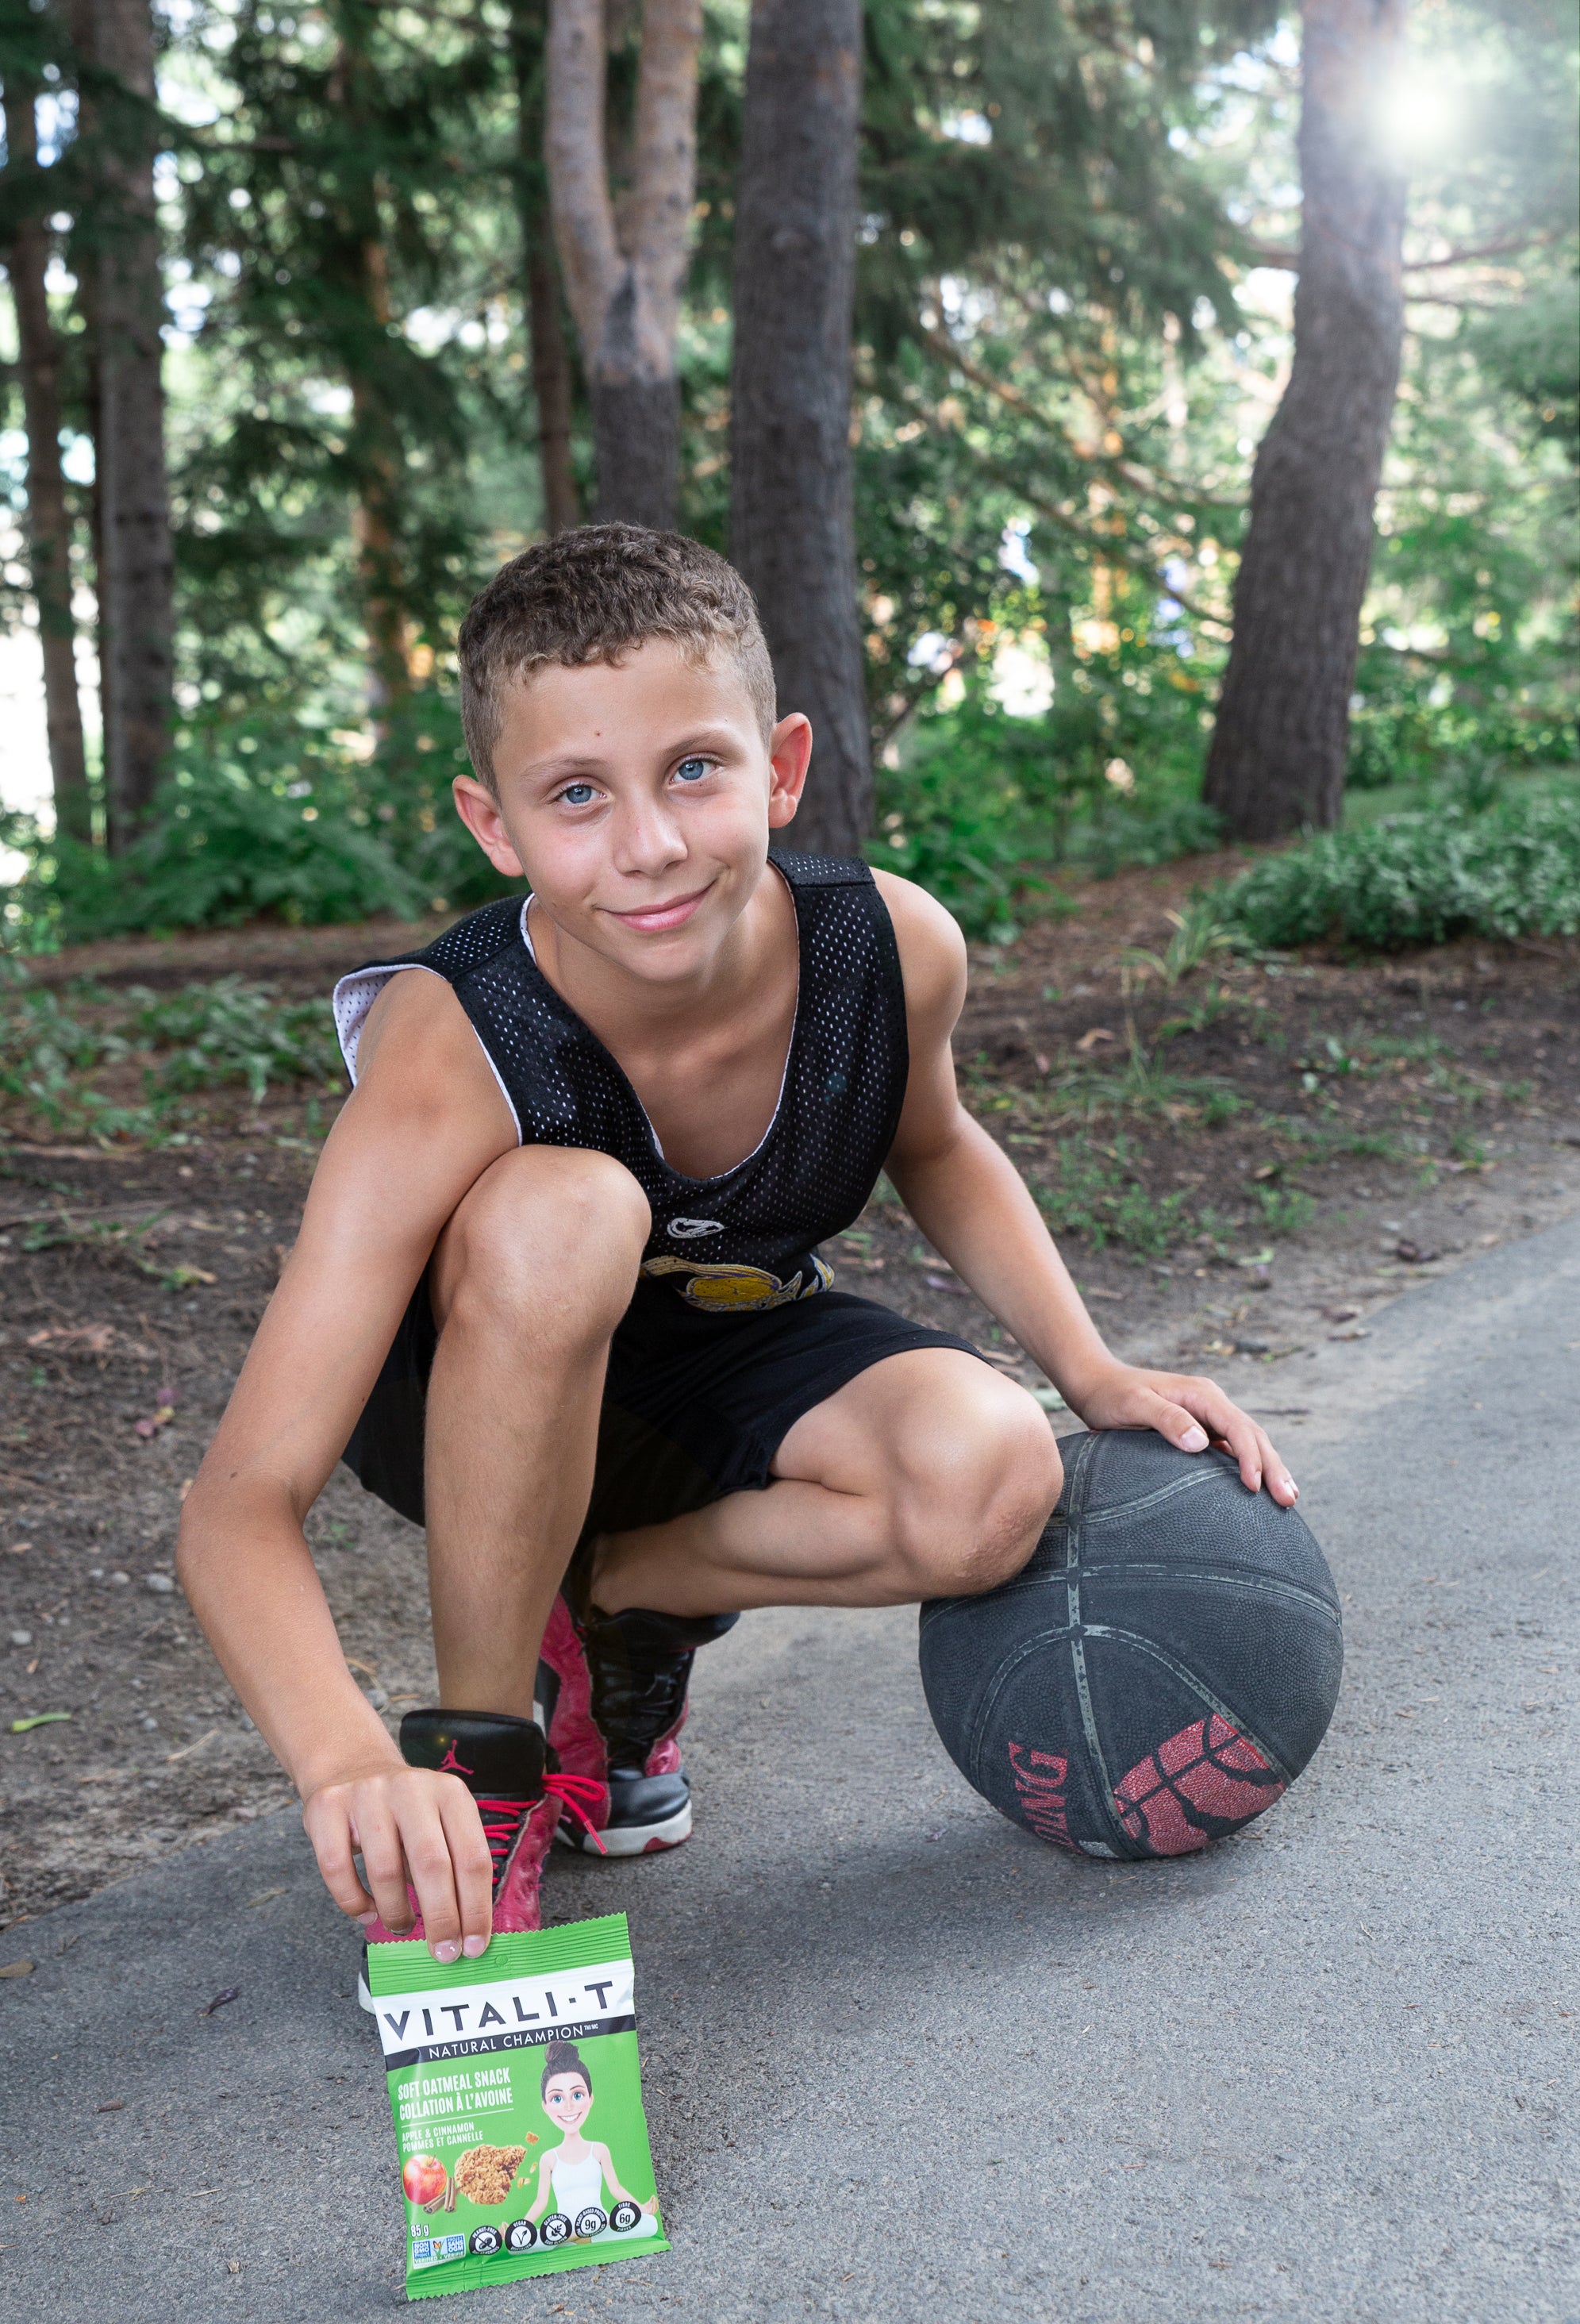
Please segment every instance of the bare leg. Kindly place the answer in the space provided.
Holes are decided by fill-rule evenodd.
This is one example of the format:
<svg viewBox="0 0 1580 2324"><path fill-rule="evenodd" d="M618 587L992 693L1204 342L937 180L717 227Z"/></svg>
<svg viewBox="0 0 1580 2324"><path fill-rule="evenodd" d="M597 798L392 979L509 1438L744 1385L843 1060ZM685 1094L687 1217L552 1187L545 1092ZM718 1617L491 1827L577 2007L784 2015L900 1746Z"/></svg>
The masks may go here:
<svg viewBox="0 0 1580 2324"><path fill-rule="evenodd" d="M530 1719L538 1649L550 1609L585 1517L593 1475L599 1414L610 1337L629 1301L650 1220L638 1183L611 1157L581 1149L528 1148L501 1158L479 1180L451 1218L436 1248L429 1282L440 1336L428 1389L426 1447L427 1527L433 1627L442 1701L446 1709L501 1711Z"/></svg>
<svg viewBox="0 0 1580 2324"><path fill-rule="evenodd" d="M933 1348L896 1354L870 1368L795 1423L778 1451L767 1489L739 1493L664 1524L602 1537L592 1575L592 1600L607 1614L639 1606L676 1615L712 1614L786 1604L879 1605L988 1590L1022 1568L1058 1499L1062 1465L1045 1416L1029 1394L964 1352Z"/></svg>

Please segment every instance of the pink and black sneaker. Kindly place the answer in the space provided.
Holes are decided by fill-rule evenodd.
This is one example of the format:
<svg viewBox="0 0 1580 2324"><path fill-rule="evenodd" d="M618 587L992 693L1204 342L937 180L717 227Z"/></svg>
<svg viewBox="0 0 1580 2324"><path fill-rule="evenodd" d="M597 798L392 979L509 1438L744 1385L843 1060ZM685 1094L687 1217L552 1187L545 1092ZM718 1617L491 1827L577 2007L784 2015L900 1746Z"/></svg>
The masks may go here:
<svg viewBox="0 0 1580 2324"><path fill-rule="evenodd" d="M579 1819L588 1826L606 1798L603 1785L556 1769L542 1729L533 1721L510 1715L427 1710L409 1713L402 1719L399 1741L407 1764L457 1773L477 1803L493 1867L493 1932L497 1934L537 1930L541 1925L539 1886L543 1865L562 1815ZM426 1936L415 1891L408 1888L414 1921L411 1928L392 1932L378 1919L366 1925L368 1941L421 1941ZM358 1988L363 2006L371 2008L364 1976Z"/></svg>
<svg viewBox="0 0 1580 2324"><path fill-rule="evenodd" d="M597 1786L602 1798L590 1815L562 1819L559 1837L572 1846L619 1857L658 1851L679 1845L692 1833L692 1803L677 1738L687 1711L686 1693L694 1652L732 1628L739 1616L686 1618L638 1609L604 1617L590 1607L577 1616L563 1592L556 1597L538 1665L535 1703L557 1763L568 1774Z"/></svg>

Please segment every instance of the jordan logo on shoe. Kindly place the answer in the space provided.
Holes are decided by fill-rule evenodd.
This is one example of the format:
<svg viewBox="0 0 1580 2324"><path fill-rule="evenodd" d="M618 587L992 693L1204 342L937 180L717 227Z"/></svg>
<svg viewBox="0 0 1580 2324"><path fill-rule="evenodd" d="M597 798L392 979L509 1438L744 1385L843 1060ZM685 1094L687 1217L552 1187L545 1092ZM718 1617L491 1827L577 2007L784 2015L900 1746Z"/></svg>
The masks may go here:
<svg viewBox="0 0 1580 2324"><path fill-rule="evenodd" d="M457 1772L464 1776L470 1776L475 1771L459 1761L456 1754L455 1743L448 1745L444 1759L439 1763L439 1771Z"/></svg>

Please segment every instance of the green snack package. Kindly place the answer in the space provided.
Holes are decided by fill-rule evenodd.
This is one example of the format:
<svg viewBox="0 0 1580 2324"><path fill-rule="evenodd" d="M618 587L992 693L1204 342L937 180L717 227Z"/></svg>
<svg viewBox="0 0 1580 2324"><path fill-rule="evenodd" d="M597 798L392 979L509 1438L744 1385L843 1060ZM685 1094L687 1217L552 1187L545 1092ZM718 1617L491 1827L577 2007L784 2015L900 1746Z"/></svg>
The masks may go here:
<svg viewBox="0 0 1580 2324"><path fill-rule="evenodd" d="M542 1931L495 1936L483 1957L441 1966L419 1941L370 1944L368 1982L384 2054L407 2215L407 2292L416 2299L665 2250L642 2099L634 2006L634 1970L626 1916L615 1914Z"/></svg>

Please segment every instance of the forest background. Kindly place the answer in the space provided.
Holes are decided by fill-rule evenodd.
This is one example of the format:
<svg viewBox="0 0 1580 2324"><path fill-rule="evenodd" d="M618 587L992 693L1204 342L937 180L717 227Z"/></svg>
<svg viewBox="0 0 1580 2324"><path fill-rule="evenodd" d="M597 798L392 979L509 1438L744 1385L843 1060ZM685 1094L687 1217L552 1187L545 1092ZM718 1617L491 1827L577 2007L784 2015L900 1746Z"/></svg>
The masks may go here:
<svg viewBox="0 0 1580 2324"><path fill-rule="evenodd" d="M782 695L817 727L814 790L790 838L854 850L928 882L964 920L974 969L955 1046L963 1100L1019 1168L1116 1356L1217 1377L1290 1447L1386 1302L1580 1205L1580 775L1575 768L1576 13L1566 0L0 0L0 662L46 695L47 731L0 708L0 1929L288 1802L285 1779L202 1646L173 1574L178 1512L295 1238L313 1168L346 1092L327 996L338 973L418 944L496 885L455 817L455 629L472 593L526 543L593 514L676 521L738 558L761 604ZM435 1696L423 1541L340 1471L307 1523L352 1668L386 1720ZM957 1335L1057 1415L1062 1398L879 1183L860 1217L825 1247L844 1285Z"/></svg>
<svg viewBox="0 0 1580 2324"><path fill-rule="evenodd" d="M664 517L728 552L748 395L818 336L793 271L742 265L735 219L780 199L773 151L742 152L749 23L745 0L322 5L5 0L0 24L7 134L0 223L13 297L2 334L0 618L31 653L55 644L51 745L60 810L27 801L23 752L8 745L5 944L24 953L128 928L455 911L498 891L446 796L462 752L452 642L467 600L504 557L591 512ZM1254 0L870 0L866 9L807 1L809 33L847 17L860 45L849 125L855 276L848 368L836 320L822 386L850 453L850 503L808 511L806 552L845 586L865 732L841 743L848 835L944 896L977 937L1002 940L1057 899L1058 869L1162 860L1209 844L1226 825L1202 786L1233 626L1254 458L1289 385L1300 208L1301 58L1336 0L1291 18ZM1409 824L1557 802L1575 854L1576 429L1575 22L1545 0L1421 0L1366 97L1367 166L1404 201L1402 349L1340 763L1353 820ZM642 58L664 37L694 79L694 164L669 182L669 344L675 414L670 502L613 466L648 423L598 354L597 235L638 240L651 156ZM169 633L161 641L133 556L118 604L104 578L106 491L118 457L121 523L174 565ZM41 345L54 370L59 519L44 539L36 376ZM554 101L549 49L576 21L602 53L578 116L566 64ZM100 681L121 654L121 735L131 786L106 779ZM1327 513L1357 491L1340 457L1307 481L1316 562ZM158 305L160 346L115 306L141 269ZM1319 813L1285 803L1281 827L1337 820L1337 793ZM61 742L61 662L82 731ZM29 271L41 286L30 357L23 304ZM112 415L117 328L132 351Z"/></svg>

